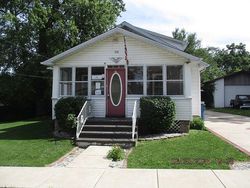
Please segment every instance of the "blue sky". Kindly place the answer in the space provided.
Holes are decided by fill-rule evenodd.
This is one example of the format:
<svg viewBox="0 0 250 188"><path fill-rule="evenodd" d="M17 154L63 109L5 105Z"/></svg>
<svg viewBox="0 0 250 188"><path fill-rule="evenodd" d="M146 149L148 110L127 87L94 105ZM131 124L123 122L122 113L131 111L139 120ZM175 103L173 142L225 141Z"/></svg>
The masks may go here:
<svg viewBox="0 0 250 188"><path fill-rule="evenodd" d="M250 50L250 0L211 0L207 1L197 0L191 0L187 1L183 0L124 0L126 7L126 12L122 13L122 17L118 18L117 23L124 21L126 21L136 26L140 27L164 34L168 36L172 36L171 33L175 28L183 28L187 31L197 33L198 38L201 39L203 47L210 46L225 48L225 44L237 43L241 42L245 44L248 50Z"/></svg>

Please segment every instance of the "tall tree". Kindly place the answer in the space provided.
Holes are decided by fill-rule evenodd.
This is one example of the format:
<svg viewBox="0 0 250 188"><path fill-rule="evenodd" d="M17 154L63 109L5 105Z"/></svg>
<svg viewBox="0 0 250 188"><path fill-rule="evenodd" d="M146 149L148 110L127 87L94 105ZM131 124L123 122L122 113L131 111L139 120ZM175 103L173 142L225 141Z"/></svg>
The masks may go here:
<svg viewBox="0 0 250 188"><path fill-rule="evenodd" d="M226 44L226 49L219 50L215 57L215 60L218 64L222 71L225 71L227 74L242 70L250 70L250 54L246 49L246 45L241 43L239 44L231 43L233 44L227 45Z"/></svg>
<svg viewBox="0 0 250 188"><path fill-rule="evenodd" d="M187 42L188 45L187 46L185 50L185 52L189 53L190 54L194 54L196 50L201 48L201 42L197 37L196 33L189 33L185 31L187 30L183 29L176 28L172 33L173 38L186 42Z"/></svg>
<svg viewBox="0 0 250 188"><path fill-rule="evenodd" d="M202 58L204 62L208 63L210 65L201 75L201 79L202 83L216 78L221 76L224 75L224 71L219 68L217 63L215 59L215 57L217 54L219 50L219 49L211 47L206 48L202 48L201 45L201 40L199 40L196 33L189 33L184 30L186 29L180 29L176 28L172 33L173 37L176 39L184 41L188 43L187 47L184 51L195 56Z"/></svg>
<svg viewBox="0 0 250 188"><path fill-rule="evenodd" d="M125 12L125 5L122 0L24 0L2 0L0 3L0 66L2 70L0 74L8 73L11 68L13 75L11 80L15 79L15 85L27 85L27 87L16 87L16 92L22 95L29 96L28 99L32 98L34 102L46 100L49 101L49 97L50 93L46 93L50 87L50 82L49 78L51 73L47 71L45 66L41 66L40 62L45 60L78 44L100 34L113 27L117 18L123 10ZM0 90L0 102L10 105L13 101L6 101L8 93L4 93L4 91ZM0 79L0 88L3 86ZM8 82L7 78L4 82ZM4 87L8 87L7 83ZM21 88L27 88L24 90Z"/></svg>
<svg viewBox="0 0 250 188"><path fill-rule="evenodd" d="M11 54L10 56L6 53L0 55L6 61L1 61L1 65L5 67L19 68L22 63L29 62L30 58L34 56L40 60L44 60L80 43L98 35L113 27L116 19L124 9L124 4L122 0L40 0L27 1L19 0L14 0L12 1L4 0L0 2L0 15L1 47L4 51L8 50Z"/></svg>

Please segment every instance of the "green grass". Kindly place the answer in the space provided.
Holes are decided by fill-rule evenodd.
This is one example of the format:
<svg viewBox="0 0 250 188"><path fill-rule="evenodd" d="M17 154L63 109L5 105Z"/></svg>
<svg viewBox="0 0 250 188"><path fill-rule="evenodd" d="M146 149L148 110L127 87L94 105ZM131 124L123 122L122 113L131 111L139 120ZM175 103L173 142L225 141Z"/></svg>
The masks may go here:
<svg viewBox="0 0 250 188"><path fill-rule="evenodd" d="M211 111L226 113L239 115L246 116L250 117L250 109L243 109L227 108L215 108L210 110L213 110Z"/></svg>
<svg viewBox="0 0 250 188"><path fill-rule="evenodd" d="M232 146L213 135L207 131L191 130L188 136L164 140L139 142L137 146L132 151L128 158L128 168L172 168L181 169L179 168L188 169L229 169L229 164L235 161L245 161L250 160L250 158L245 154L236 149Z"/></svg>
<svg viewBox="0 0 250 188"><path fill-rule="evenodd" d="M58 159L72 149L73 147L70 140L55 140L52 136L52 121L44 118L39 120L32 120L12 122L0 123L0 166L44 166L53 162Z"/></svg>

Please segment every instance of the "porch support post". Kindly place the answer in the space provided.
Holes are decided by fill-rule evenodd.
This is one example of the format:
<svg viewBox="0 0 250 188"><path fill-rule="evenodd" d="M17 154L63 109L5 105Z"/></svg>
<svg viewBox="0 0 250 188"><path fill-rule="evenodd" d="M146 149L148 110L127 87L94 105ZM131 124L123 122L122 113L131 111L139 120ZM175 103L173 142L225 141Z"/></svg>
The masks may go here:
<svg viewBox="0 0 250 188"><path fill-rule="evenodd" d="M52 98L59 98L59 86L60 88L59 83L60 72L59 72L60 70L58 66L54 66L53 69L53 81L52 94Z"/></svg>
<svg viewBox="0 0 250 188"><path fill-rule="evenodd" d="M75 96L75 85L76 71L76 67L72 67L72 96Z"/></svg>
<svg viewBox="0 0 250 188"><path fill-rule="evenodd" d="M54 66L53 69L53 79L52 83L53 81L52 88L52 119L56 119L55 118L54 106L59 98L59 90L60 86L59 82L60 78L60 68L58 66Z"/></svg>
<svg viewBox="0 0 250 188"><path fill-rule="evenodd" d="M163 95L167 95L166 81L167 79L167 72L166 67L168 66L164 65L163 65L162 69L163 68L162 74L163 72Z"/></svg>
<svg viewBox="0 0 250 188"><path fill-rule="evenodd" d="M143 67L143 95L146 96L147 94L147 68L145 64Z"/></svg>
<svg viewBox="0 0 250 188"><path fill-rule="evenodd" d="M191 98L192 96L192 92L191 94L192 88L192 80L191 69L190 64L192 63L186 64L188 63L185 63L183 69L184 67L184 94L185 98Z"/></svg>
<svg viewBox="0 0 250 188"><path fill-rule="evenodd" d="M91 75L92 75L91 71L91 67L89 65L88 68L88 99L92 98L91 97ZM106 78L106 73L105 76ZM106 82L106 79L105 80Z"/></svg>

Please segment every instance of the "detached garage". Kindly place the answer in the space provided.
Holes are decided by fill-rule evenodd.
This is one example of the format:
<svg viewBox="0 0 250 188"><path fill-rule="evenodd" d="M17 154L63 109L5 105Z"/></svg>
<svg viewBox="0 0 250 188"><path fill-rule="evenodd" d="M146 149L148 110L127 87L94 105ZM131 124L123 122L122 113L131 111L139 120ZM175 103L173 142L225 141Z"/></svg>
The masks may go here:
<svg viewBox="0 0 250 188"><path fill-rule="evenodd" d="M250 95L250 71L241 71L222 77L218 78L213 81L215 86L214 95L214 108L230 107L230 100L235 98L236 95Z"/></svg>

